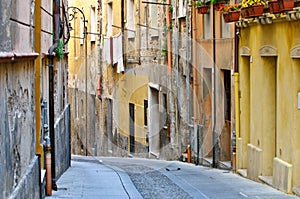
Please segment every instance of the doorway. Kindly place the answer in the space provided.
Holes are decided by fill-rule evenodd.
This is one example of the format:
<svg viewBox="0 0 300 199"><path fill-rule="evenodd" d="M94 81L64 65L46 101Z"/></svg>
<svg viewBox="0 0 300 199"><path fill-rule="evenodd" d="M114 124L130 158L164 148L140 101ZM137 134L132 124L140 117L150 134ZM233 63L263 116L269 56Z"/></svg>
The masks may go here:
<svg viewBox="0 0 300 199"><path fill-rule="evenodd" d="M130 153L134 153L135 151L135 105L131 103L129 103L129 116L130 114L129 120L130 136Z"/></svg>

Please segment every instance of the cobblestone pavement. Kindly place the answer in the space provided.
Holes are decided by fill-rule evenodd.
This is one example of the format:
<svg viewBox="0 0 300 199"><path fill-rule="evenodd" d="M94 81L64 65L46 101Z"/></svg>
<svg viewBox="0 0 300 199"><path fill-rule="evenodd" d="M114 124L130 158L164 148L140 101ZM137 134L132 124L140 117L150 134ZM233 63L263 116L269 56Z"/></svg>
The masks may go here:
<svg viewBox="0 0 300 199"><path fill-rule="evenodd" d="M176 184L173 182L166 176L159 171L146 166L127 163L115 162L109 162L105 161L104 163L108 165L113 166L119 168L115 170L121 169L127 173L137 189L139 191L143 198L148 199L154 198L157 199L166 199L175 198L188 199L192 197Z"/></svg>
<svg viewBox="0 0 300 199"><path fill-rule="evenodd" d="M148 199L165 198L173 198L226 199L246 199L250 198L257 199L294 199L299 198L293 195L286 194L262 183L252 181L226 170L221 170L175 161L167 161L132 158L119 158L97 157L104 164L115 168L116 171L120 170L127 173L136 187L143 197Z"/></svg>
<svg viewBox="0 0 300 199"><path fill-rule="evenodd" d="M72 160L71 167L57 180L58 191L53 191L53 195L46 199L67 199L79 198L92 199L143 199L183 199L187 198L204 199L294 199L299 198L293 195L288 195L262 183L255 182L228 171L199 166L176 161L168 161L132 158L87 157L83 156L72 156Z"/></svg>

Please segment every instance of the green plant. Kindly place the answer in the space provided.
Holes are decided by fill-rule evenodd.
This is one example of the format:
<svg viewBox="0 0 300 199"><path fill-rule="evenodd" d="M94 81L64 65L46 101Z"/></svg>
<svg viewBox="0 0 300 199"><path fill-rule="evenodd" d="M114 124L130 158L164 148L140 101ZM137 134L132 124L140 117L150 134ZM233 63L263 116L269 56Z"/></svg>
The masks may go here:
<svg viewBox="0 0 300 199"><path fill-rule="evenodd" d="M171 5L169 5L169 11L172 15L173 11L173 6Z"/></svg>
<svg viewBox="0 0 300 199"><path fill-rule="evenodd" d="M166 25L166 20L164 23L164 29L162 30L166 31L164 32L169 31L173 29L173 25L171 21L169 26Z"/></svg>
<svg viewBox="0 0 300 199"><path fill-rule="evenodd" d="M58 46L55 50L55 54L57 59L60 60L62 60L64 55L64 49L63 51L64 44L62 40L60 40L59 39Z"/></svg>
<svg viewBox="0 0 300 199"><path fill-rule="evenodd" d="M205 0L198 0L194 2L193 6L196 8L197 8L201 6L207 5Z"/></svg>
<svg viewBox="0 0 300 199"><path fill-rule="evenodd" d="M167 55L167 43L166 39L163 39L162 44L161 55L164 57L168 56Z"/></svg>
<svg viewBox="0 0 300 199"><path fill-rule="evenodd" d="M211 0L211 4L215 4L219 2L224 2L224 0Z"/></svg>

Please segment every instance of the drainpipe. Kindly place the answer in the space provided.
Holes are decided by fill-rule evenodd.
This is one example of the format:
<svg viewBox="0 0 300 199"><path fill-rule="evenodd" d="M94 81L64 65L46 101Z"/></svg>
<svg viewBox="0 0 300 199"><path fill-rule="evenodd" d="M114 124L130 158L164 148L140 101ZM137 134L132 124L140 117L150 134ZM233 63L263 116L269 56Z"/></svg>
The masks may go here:
<svg viewBox="0 0 300 199"><path fill-rule="evenodd" d="M97 93L98 99L102 99L102 72L103 74L102 67L102 61L101 63L102 55L102 48L99 47L99 56L100 54L99 60L99 64L98 62L99 67L98 78L97 89ZM99 23L99 28L100 26L99 30L100 40L102 40L102 20L100 20ZM100 16L102 19L102 4L100 3L99 2Z"/></svg>
<svg viewBox="0 0 300 199"><path fill-rule="evenodd" d="M36 124L36 153L40 155L40 164L41 168L44 168L44 162L43 145L41 145L40 140L41 140L40 133L39 133L41 129L40 118L41 114L40 99L41 95L40 90L39 84L40 86L40 81L41 65L42 67L41 60L41 0L36 0L35 3L35 18L34 16L35 24L35 52L39 53L39 54L35 61L35 100L36 104L35 104Z"/></svg>
<svg viewBox="0 0 300 199"><path fill-rule="evenodd" d="M125 38L124 34L125 24L125 18L124 14L125 16L124 7L124 0L121 0L121 24L122 40L122 48L123 56L122 54L123 62L124 62L123 64L126 63L126 60L125 62L123 61L127 59L125 57Z"/></svg>
<svg viewBox="0 0 300 199"><path fill-rule="evenodd" d="M192 52L193 58L192 56L193 62L192 61L193 73L193 115L194 119L193 123L194 127L199 124L199 116L197 110L198 107L199 109L199 104L197 104L198 97L199 97L198 93L199 85L200 82L198 74L197 67L197 45L198 45L196 36L197 34L197 12L195 8L192 8L192 38L194 42L193 43L192 48ZM198 163L202 164L202 155L199 159L199 153L197 152L198 157L197 159ZM198 140L200 139L197 136ZM188 84L188 80L186 80L187 82ZM199 143L197 143L198 145L199 147Z"/></svg>
<svg viewBox="0 0 300 199"><path fill-rule="evenodd" d="M236 134L236 138L235 136L236 142L236 150L234 155L233 153L233 158L235 158L235 165L233 165L236 172L239 168L239 161L238 156L239 158L238 143L238 139L240 136L240 110L239 91L239 72L238 68L239 62L238 64L239 48L239 27L238 29L235 25L235 41L234 39L235 44L234 61L235 59L234 66L234 78L235 96L235 112L236 122L235 120L236 128L235 126Z"/></svg>
<svg viewBox="0 0 300 199"><path fill-rule="evenodd" d="M188 134L191 135L191 131L190 127L191 123L190 116L190 61L191 59L190 54L191 56L190 50L191 52L190 43L191 43L190 41L189 32L190 28L189 11L189 2L187 2L186 13L185 12L186 16L186 80L187 98L187 116L188 130ZM198 153L197 156L195 157L198 157ZM191 139L191 136L190 137Z"/></svg>
<svg viewBox="0 0 300 199"><path fill-rule="evenodd" d="M171 33L170 26L171 22L170 15L169 6L166 6L166 26L168 27L167 34L167 48L168 52L167 56L168 64L168 74L171 75L172 75L172 54L171 37ZM169 0L167 0L166 4L169 5L171 4L171 1Z"/></svg>
<svg viewBox="0 0 300 199"><path fill-rule="evenodd" d="M46 158L46 195L48 196L52 196L52 182L51 178L52 178L51 172L52 168L51 163L51 145L49 136L47 136L45 137Z"/></svg>
<svg viewBox="0 0 300 199"><path fill-rule="evenodd" d="M216 93L217 95L216 88L217 88L216 85L217 69L216 64L216 45L215 41L216 39L215 20L215 11L213 8L213 4L211 9L212 13L213 29L213 73L213 80L214 84L213 93L213 128L212 135L213 153L213 158L212 167L216 168L217 166L218 168L218 160L217 156L218 150L218 141L216 131Z"/></svg>
<svg viewBox="0 0 300 199"><path fill-rule="evenodd" d="M59 39L60 21L60 0L54 0L53 3L53 8L54 16L53 20L54 28L54 44L49 48L48 53L49 65L48 63L49 75L49 129L51 148L51 164L52 182L52 186L53 190L57 190L57 187L55 177L56 176L55 169L55 140L54 119L54 80L53 82L54 74L53 70L54 66L54 54L53 54L55 50L58 46Z"/></svg>
<svg viewBox="0 0 300 199"><path fill-rule="evenodd" d="M176 152L178 155L178 152L175 148L178 143L176 143L176 119L174 94L173 90L174 92L172 77L172 52L171 35L171 31L170 27L171 23L171 18L170 13L169 6L166 6L166 26L168 27L167 34L167 49L168 53L167 54L168 66L168 70L169 88L170 86L169 93L169 103L170 107L169 111L170 119L170 130L171 144L171 148L176 150L173 151ZM171 5L171 0L167 0L166 4L169 5Z"/></svg>
<svg viewBox="0 0 300 199"><path fill-rule="evenodd" d="M141 31L138 31L139 37L139 42L138 47L139 45L138 56L138 62L140 66L141 64L141 44L142 46L141 41L142 34L141 36ZM140 0L139 0L138 5L139 14L138 21L140 25L141 23L141 5ZM124 54L124 51L123 52Z"/></svg>

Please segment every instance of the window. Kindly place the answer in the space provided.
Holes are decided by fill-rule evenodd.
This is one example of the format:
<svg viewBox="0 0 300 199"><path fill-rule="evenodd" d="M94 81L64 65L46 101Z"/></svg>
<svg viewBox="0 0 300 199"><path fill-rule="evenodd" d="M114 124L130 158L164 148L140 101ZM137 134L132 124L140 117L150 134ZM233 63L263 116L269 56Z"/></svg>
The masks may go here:
<svg viewBox="0 0 300 199"><path fill-rule="evenodd" d="M135 25L134 16L134 0L128 0L127 3L127 29L131 30L135 30L134 23ZM130 31L128 31L128 38L135 38L135 36L134 32Z"/></svg>
<svg viewBox="0 0 300 199"><path fill-rule="evenodd" d="M158 26L158 20L157 18L158 14L157 5L153 4L151 4L149 5L150 15L150 27L155 28L159 27ZM151 32L151 36L158 36L158 31L156 30L151 29L150 32Z"/></svg>
<svg viewBox="0 0 300 199"><path fill-rule="evenodd" d="M210 39L212 38L211 27L211 21L210 19L211 15L209 14L205 14L204 17L204 38L206 39Z"/></svg>
<svg viewBox="0 0 300 199"><path fill-rule="evenodd" d="M107 36L111 36L112 34L113 17L113 7L112 3L108 3L107 10Z"/></svg>
<svg viewBox="0 0 300 199"><path fill-rule="evenodd" d="M91 17L90 22L90 30L92 34L90 34L90 40L91 42L95 42L96 37L95 34L92 33L96 33L96 27L95 12L95 7L91 7L91 12L90 19Z"/></svg>
<svg viewBox="0 0 300 199"><path fill-rule="evenodd" d="M186 6L187 0L179 0L179 17L185 17L186 15Z"/></svg>

